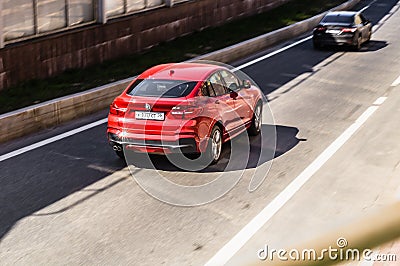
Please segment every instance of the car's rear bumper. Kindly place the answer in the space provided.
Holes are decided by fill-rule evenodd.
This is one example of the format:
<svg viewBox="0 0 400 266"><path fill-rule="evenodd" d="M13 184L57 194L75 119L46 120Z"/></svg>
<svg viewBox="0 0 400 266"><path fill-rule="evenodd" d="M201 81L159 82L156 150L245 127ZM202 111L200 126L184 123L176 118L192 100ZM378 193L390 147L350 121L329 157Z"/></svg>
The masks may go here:
<svg viewBox="0 0 400 266"><path fill-rule="evenodd" d="M184 121L176 119L167 119L164 121L140 120L121 118L114 115L109 115L108 120L107 134L109 143L115 149L119 150L123 147L126 149L134 150L138 152L153 153L173 153L180 152L191 153L200 152L199 143L200 141L197 135L197 122L193 120Z"/></svg>
<svg viewBox="0 0 400 266"><path fill-rule="evenodd" d="M354 35L346 35L342 36L336 35L338 36L332 35L320 35L314 34L313 39L314 44L325 45L347 45L351 46L356 45L357 41L357 40Z"/></svg>
<svg viewBox="0 0 400 266"><path fill-rule="evenodd" d="M109 143L113 148L115 150L121 150L123 146L126 150L132 150L138 152L159 154L174 153L196 153L200 151L198 143L194 137L181 137L174 140L168 139L170 140L152 139L146 139L142 137L138 136L134 137L131 136L127 137L120 137L119 135L108 132L108 139Z"/></svg>

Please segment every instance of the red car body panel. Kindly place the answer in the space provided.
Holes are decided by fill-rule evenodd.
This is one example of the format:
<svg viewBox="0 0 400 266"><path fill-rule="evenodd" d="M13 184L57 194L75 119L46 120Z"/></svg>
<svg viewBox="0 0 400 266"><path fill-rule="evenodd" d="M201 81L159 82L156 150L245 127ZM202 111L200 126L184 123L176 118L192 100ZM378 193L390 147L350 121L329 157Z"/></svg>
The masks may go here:
<svg viewBox="0 0 400 266"><path fill-rule="evenodd" d="M241 89L232 95L232 92L213 97L203 96L201 88L206 80L215 73L222 70L230 71L224 67L206 64L189 63L159 65L149 69L138 76L113 102L110 107L107 130L109 143L113 145L126 145L125 147L139 152L156 153L167 153L174 152L174 148L191 147L190 152L203 152L207 149L208 138L216 122L223 127L223 143L241 133L250 126L255 105L261 101L261 93L259 89L253 86ZM147 80L145 79L160 80L166 80L193 81L197 83L190 93L184 97L170 98L132 96L128 94L130 87L134 85L137 80ZM135 112L147 112L146 105L151 107L151 112L164 113L164 121L135 119Z"/></svg>

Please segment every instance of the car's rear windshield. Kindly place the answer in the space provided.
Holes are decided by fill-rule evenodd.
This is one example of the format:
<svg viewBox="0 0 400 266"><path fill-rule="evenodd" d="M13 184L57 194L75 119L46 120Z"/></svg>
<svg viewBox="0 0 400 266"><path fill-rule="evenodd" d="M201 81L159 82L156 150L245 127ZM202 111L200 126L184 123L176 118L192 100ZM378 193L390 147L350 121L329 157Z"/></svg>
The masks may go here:
<svg viewBox="0 0 400 266"><path fill-rule="evenodd" d="M190 94L196 85L198 83L194 81L174 80L146 79L138 79L128 88L127 94L133 96L154 97L171 98L175 98L184 97Z"/></svg>
<svg viewBox="0 0 400 266"><path fill-rule="evenodd" d="M321 22L324 23L333 23L348 24L352 24L354 20L354 18L353 16L335 15L326 15Z"/></svg>

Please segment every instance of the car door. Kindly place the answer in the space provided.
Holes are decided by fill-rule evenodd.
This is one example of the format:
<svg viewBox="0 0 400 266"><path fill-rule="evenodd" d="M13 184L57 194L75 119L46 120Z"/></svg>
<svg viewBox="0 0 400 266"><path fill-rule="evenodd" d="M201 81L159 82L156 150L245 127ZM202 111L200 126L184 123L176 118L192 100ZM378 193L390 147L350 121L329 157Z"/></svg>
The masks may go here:
<svg viewBox="0 0 400 266"><path fill-rule="evenodd" d="M210 91L210 95L213 95L211 99L211 104L213 104L212 108L216 108L224 126L228 131L232 130L239 125L237 112L235 109L235 100L231 96L227 89L225 84L219 72L215 72L206 81Z"/></svg>
<svg viewBox="0 0 400 266"><path fill-rule="evenodd" d="M354 23L358 29L362 39L362 43L365 39L366 41L367 35L366 28L360 16L360 14L356 14L354 19Z"/></svg>
<svg viewBox="0 0 400 266"><path fill-rule="evenodd" d="M240 82L238 78L232 73L226 70L219 71L229 92L233 92L238 94L233 100L236 111L241 120L238 126L242 125L250 120L252 115L251 104L252 100L249 94L240 86Z"/></svg>
<svg viewBox="0 0 400 266"><path fill-rule="evenodd" d="M359 14L362 22L363 28L363 33L364 41L368 40L370 38L370 34L372 26L371 22L362 14Z"/></svg>

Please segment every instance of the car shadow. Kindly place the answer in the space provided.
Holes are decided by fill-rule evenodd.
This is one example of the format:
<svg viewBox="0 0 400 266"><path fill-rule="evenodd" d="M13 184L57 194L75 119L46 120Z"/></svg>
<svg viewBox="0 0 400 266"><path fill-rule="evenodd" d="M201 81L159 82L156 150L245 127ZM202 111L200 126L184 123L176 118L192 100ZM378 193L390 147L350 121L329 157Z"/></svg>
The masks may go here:
<svg viewBox="0 0 400 266"><path fill-rule="evenodd" d="M370 41L365 43L362 45L360 50L356 51L353 47L345 46L323 46L325 47L318 49L321 51L339 52L343 51L354 52L374 52L382 49L388 46L389 44L385 41L374 40L370 40Z"/></svg>
<svg viewBox="0 0 400 266"><path fill-rule="evenodd" d="M374 52L382 49L388 46L389 44L387 41L371 40L370 41L366 43L361 47L360 52Z"/></svg>
<svg viewBox="0 0 400 266"><path fill-rule="evenodd" d="M126 167L126 163L115 156L114 152L110 148L104 136L106 124L98 128L94 128L81 133L20 155L15 159L6 160L1 162L0 183L0 240L4 237L17 221L28 216L34 216L40 210L109 176L113 173ZM85 197L72 204L61 210L61 212L73 207L111 187L116 185L124 180L119 180L107 185L100 190L85 193ZM77 145L85 140L86 145Z"/></svg>
<svg viewBox="0 0 400 266"><path fill-rule="evenodd" d="M302 140L296 137L299 131L298 128L279 125L263 125L262 132L271 132L276 130L276 139L274 134L264 136L260 134L256 136L249 136L245 133L242 134L224 144L220 160L216 164L209 166L197 172L203 173L224 172L241 170L255 168L284 154L296 146ZM138 168L151 169L173 172L189 172L178 167L171 163L167 156L159 155L150 155L151 164L146 160L129 160L129 163ZM245 158L247 162L242 162ZM137 155L140 156L148 156L146 155Z"/></svg>

